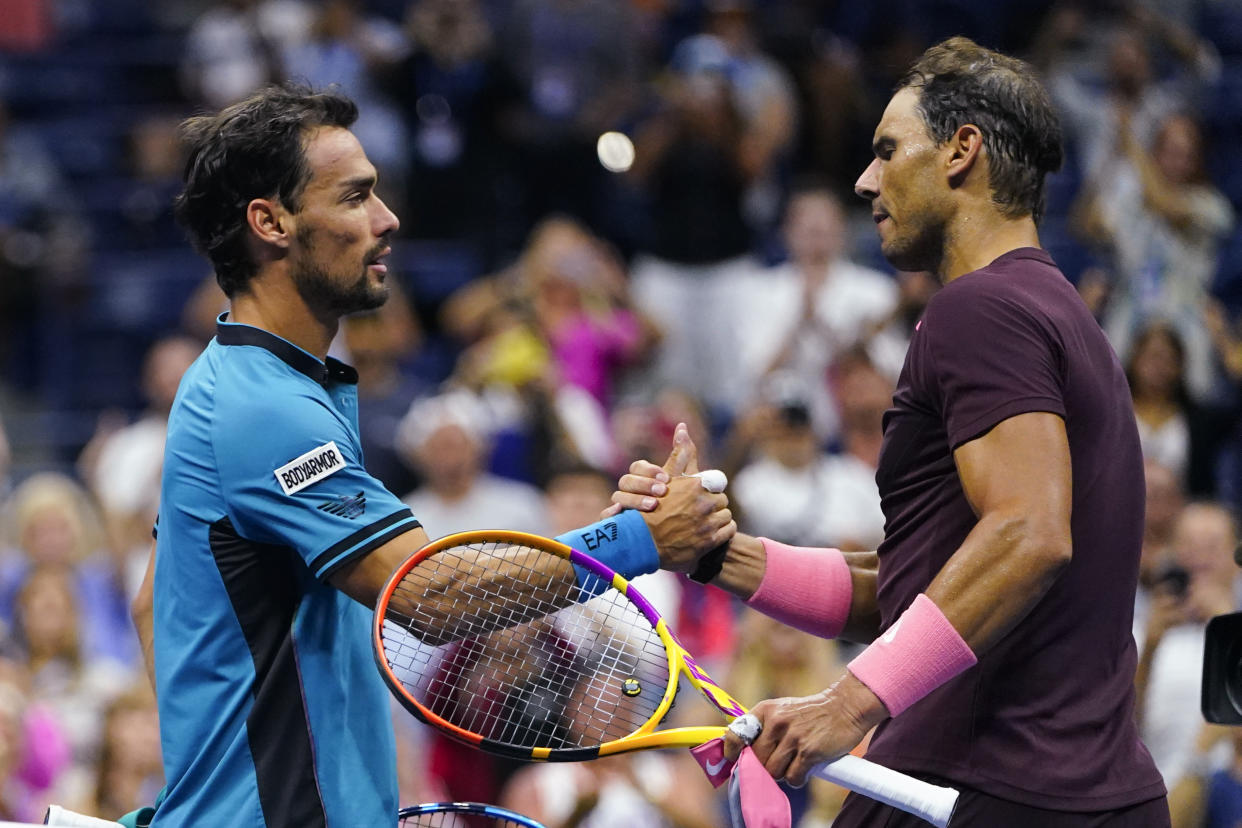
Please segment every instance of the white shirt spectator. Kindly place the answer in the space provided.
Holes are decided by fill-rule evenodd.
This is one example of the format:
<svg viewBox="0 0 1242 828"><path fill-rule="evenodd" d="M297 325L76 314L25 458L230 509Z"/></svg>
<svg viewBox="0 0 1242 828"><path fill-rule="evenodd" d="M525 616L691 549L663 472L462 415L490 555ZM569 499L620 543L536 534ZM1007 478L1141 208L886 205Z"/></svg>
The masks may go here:
<svg viewBox="0 0 1242 828"><path fill-rule="evenodd" d="M731 483L731 493L743 511L744 522L750 532L787 543L809 546L845 546L874 549L884 537L884 520L873 470L858 458L848 455L824 455L805 468L793 469L765 457L742 469Z"/></svg>
<svg viewBox="0 0 1242 828"><path fill-rule="evenodd" d="M549 525L543 496L538 489L528 484L484 473L474 483L465 497L450 501L424 488L417 489L404 499L418 519L424 523L430 537L434 538L461 531L492 529L505 529L545 535Z"/></svg>
<svg viewBox="0 0 1242 828"><path fill-rule="evenodd" d="M753 385L773 366L788 343L791 347L783 365L801 377L816 392L811 402L812 421L819 436L824 439L837 432L837 413L827 386L827 371L835 357L852 347L867 343L891 315L898 301L897 281L886 274L841 258L830 263L828 273L812 297L812 307L807 308L804 277L791 262L732 281L734 312L738 317L736 330L745 330L746 336L737 338L738 363Z"/></svg>

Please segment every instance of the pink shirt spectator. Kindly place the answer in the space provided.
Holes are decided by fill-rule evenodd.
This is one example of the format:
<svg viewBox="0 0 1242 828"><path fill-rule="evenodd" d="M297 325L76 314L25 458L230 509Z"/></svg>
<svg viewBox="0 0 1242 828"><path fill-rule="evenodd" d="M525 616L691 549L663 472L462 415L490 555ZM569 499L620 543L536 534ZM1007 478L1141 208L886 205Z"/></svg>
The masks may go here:
<svg viewBox="0 0 1242 828"><path fill-rule="evenodd" d="M630 310L614 309L605 317L584 312L579 313L547 335L564 381L586 390L604 406L608 406L614 373L635 356L641 342L641 328L637 318Z"/></svg>

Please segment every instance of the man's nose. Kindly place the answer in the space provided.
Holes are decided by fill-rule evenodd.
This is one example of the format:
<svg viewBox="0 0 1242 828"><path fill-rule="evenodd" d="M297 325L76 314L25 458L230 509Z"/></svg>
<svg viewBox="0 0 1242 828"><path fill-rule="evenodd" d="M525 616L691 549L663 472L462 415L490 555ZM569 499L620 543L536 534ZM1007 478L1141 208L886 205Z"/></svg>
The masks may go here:
<svg viewBox="0 0 1242 828"><path fill-rule="evenodd" d="M877 197L879 193L879 159L874 159L857 179L854 190L859 197L869 201Z"/></svg>

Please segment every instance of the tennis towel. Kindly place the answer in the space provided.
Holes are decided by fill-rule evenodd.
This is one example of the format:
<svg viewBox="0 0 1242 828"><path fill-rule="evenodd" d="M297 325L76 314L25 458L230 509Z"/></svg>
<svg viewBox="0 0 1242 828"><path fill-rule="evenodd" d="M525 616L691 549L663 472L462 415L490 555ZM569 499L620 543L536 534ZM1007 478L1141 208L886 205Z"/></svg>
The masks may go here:
<svg viewBox="0 0 1242 828"><path fill-rule="evenodd" d="M724 757L723 739L718 738L689 749L715 788L728 781L730 785L729 795L731 815L735 828L790 828L792 820L790 806L785 794L759 761L749 746L744 748L735 764Z"/></svg>

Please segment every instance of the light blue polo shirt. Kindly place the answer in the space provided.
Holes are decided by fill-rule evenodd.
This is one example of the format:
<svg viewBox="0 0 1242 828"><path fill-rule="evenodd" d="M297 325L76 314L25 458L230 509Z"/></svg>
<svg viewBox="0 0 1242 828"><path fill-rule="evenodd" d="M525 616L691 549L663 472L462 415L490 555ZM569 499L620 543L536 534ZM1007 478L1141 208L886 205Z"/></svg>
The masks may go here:
<svg viewBox="0 0 1242 828"><path fill-rule="evenodd" d="M333 572L419 524L409 509L364 470L356 417L356 372L334 359L322 362L289 342L258 328L230 323L222 315L216 337L184 376L170 416L163 474L154 587L154 650L167 797L157 811L153 826L376 826L393 824L398 805L394 745L388 692L374 665L369 636L371 612L326 583Z"/></svg>

